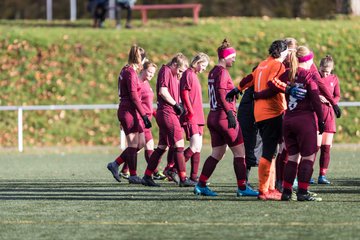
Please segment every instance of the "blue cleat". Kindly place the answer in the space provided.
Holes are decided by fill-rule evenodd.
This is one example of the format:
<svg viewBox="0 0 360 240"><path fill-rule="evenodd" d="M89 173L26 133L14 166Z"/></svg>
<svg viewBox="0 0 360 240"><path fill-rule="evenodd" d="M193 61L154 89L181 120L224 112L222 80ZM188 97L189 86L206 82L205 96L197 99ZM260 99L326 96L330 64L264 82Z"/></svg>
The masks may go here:
<svg viewBox="0 0 360 240"><path fill-rule="evenodd" d="M257 197L259 194L259 192L253 189L248 185L246 185L246 189L244 190L242 190L238 189L237 191L237 195L238 197L243 196L252 196Z"/></svg>
<svg viewBox="0 0 360 240"><path fill-rule="evenodd" d="M218 196L218 194L206 186L204 187L202 187L197 184L198 185L195 185L194 189L194 193L195 195L212 196Z"/></svg>
<svg viewBox="0 0 360 240"><path fill-rule="evenodd" d="M309 184L315 184L315 182L314 178L311 178L309 182Z"/></svg>
<svg viewBox="0 0 360 240"><path fill-rule="evenodd" d="M318 178L318 184L324 184L329 185L330 183L329 179L328 181L325 175L320 175Z"/></svg>

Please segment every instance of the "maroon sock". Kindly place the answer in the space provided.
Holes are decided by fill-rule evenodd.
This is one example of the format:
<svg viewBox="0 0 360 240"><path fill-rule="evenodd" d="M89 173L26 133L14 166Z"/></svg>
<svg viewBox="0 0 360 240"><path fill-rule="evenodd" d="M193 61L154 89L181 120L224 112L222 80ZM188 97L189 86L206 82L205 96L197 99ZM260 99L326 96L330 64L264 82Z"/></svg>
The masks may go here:
<svg viewBox="0 0 360 240"><path fill-rule="evenodd" d="M170 147L168 151L167 160L167 166L170 168L174 167L175 163L174 156L174 148Z"/></svg>
<svg viewBox="0 0 360 240"><path fill-rule="evenodd" d="M125 162L125 161L122 157L122 155L118 156L115 160L115 161L119 166Z"/></svg>
<svg viewBox="0 0 360 240"><path fill-rule="evenodd" d="M292 190L292 186L294 181L296 177L297 172L298 164L297 162L289 161L288 161L284 167L284 171L283 186L284 189Z"/></svg>
<svg viewBox="0 0 360 240"><path fill-rule="evenodd" d="M129 171L131 176L133 176L137 175L136 171L137 163L136 165L137 157L137 148L128 147L126 150L127 150L127 157L126 161L129 167Z"/></svg>
<svg viewBox="0 0 360 240"><path fill-rule="evenodd" d="M186 162L192 157L194 153L189 146L184 152L184 154L185 162Z"/></svg>
<svg viewBox="0 0 360 240"><path fill-rule="evenodd" d="M148 163L147 169L145 171L145 175L150 177L153 173L157 167L159 163L162 156L166 150L158 148L156 148L152 154Z"/></svg>
<svg viewBox="0 0 360 240"><path fill-rule="evenodd" d="M184 157L184 148L182 147L178 147L176 148L175 149L175 163L177 163L178 169L178 173L181 181L185 181L186 177L186 163Z"/></svg>
<svg viewBox="0 0 360 240"><path fill-rule="evenodd" d="M284 150L279 154L277 155L276 160L276 181L278 182L282 182L284 178L284 168L288 158L288 154L286 149L282 149Z"/></svg>
<svg viewBox="0 0 360 240"><path fill-rule="evenodd" d="M326 175L327 171L330 161L330 145L321 145L320 163L320 171L319 175Z"/></svg>
<svg viewBox="0 0 360 240"><path fill-rule="evenodd" d="M313 161L301 159L298 169L298 178L299 190L307 191L309 183L310 180L313 172L313 166L314 162Z"/></svg>
<svg viewBox="0 0 360 240"><path fill-rule="evenodd" d="M205 162L199 179L199 184L201 187L205 187L206 185L207 180L209 179L215 169L217 164L219 161L211 156L209 156Z"/></svg>
<svg viewBox="0 0 360 240"><path fill-rule="evenodd" d="M238 187L239 189L244 190L246 189L246 167L245 158L241 157L234 157L233 161L233 165L236 176Z"/></svg>
<svg viewBox="0 0 360 240"><path fill-rule="evenodd" d="M154 151L152 150L145 150L144 153L145 159L148 164L151 156Z"/></svg>
<svg viewBox="0 0 360 240"><path fill-rule="evenodd" d="M195 181L197 181L197 177L200 161L200 152L196 152L192 155L191 160L191 179Z"/></svg>

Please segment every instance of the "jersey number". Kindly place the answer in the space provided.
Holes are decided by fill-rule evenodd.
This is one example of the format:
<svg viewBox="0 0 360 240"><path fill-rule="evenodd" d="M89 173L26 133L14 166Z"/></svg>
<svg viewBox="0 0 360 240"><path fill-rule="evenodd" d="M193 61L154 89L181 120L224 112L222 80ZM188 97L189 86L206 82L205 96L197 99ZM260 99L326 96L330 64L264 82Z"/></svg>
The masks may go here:
<svg viewBox="0 0 360 240"><path fill-rule="evenodd" d="M215 91L214 85L208 85L208 91L210 102L210 108L212 109L216 109L217 103Z"/></svg>

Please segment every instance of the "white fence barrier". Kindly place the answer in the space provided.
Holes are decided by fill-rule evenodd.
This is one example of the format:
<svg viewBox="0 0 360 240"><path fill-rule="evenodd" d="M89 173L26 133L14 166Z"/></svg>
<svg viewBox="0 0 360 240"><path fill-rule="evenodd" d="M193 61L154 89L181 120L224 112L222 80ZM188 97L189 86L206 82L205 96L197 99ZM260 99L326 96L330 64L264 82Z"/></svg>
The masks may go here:
<svg viewBox="0 0 360 240"><path fill-rule="evenodd" d="M48 105L26 106L0 106L0 111L18 111L18 148L19 152L23 152L23 111L40 110L88 110L111 109L117 109L119 104L96 104L94 105ZM360 107L360 102L340 102L338 106L351 107ZM120 148L125 150L126 143L124 131L120 131ZM209 104L204 103L202 108L209 108ZM153 107L156 107L155 103Z"/></svg>

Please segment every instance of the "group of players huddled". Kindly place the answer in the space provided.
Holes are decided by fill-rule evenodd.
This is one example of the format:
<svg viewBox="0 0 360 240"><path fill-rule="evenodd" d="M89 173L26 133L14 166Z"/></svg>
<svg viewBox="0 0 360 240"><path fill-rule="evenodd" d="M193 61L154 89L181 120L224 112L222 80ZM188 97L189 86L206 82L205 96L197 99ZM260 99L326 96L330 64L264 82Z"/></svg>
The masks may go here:
<svg viewBox="0 0 360 240"><path fill-rule="evenodd" d="M341 111L337 104L340 97L339 81L332 73L334 62L330 55L320 60L319 72L313 61L314 55L308 47L298 45L294 38L273 41L269 49L269 56L255 67L251 73L240 81L239 85L235 87L228 70L235 63L236 51L225 38L217 50L218 62L208 74L208 94L210 109L206 124L210 132L212 151L204 163L199 178L198 173L202 143L203 129L205 125L201 85L197 75L206 69L210 61L209 56L204 53L198 53L189 64L188 59L181 53L176 54L170 62L159 68L156 85L157 109L153 109L154 94L149 83L157 69L157 65L146 58L145 50L134 44L130 50L127 65L122 68L118 80L119 101L118 116L121 126L126 135L127 147L115 161L108 163L107 168L119 183L122 177L128 178L129 183L155 187L161 186L155 180L166 178L177 183L181 187L193 187L196 195L215 196L219 195L208 187L208 182L218 163L223 157L228 146L233 154L233 165L237 183L237 196L254 196L261 200L280 200L287 201L295 197L299 201L317 201L322 199L308 189L312 176L316 154L320 148L320 169L318 184L330 184L326 177L330 159L330 150L334 133L336 132L335 119L341 117ZM262 141L262 152L258 165L258 191L253 189L247 182L250 166L255 166L244 153L251 152L252 144L243 144L253 140L243 138L241 127L236 118L236 100L240 94L251 89L250 98L252 110L246 113L254 123ZM147 166L142 179L137 174L137 154L143 147ZM159 129L159 142L155 149L151 129L152 125L151 120L154 116ZM163 172L157 170L162 156L168 151L167 164ZM186 163L191 159L191 172L187 178ZM183 137L184 131L190 146L184 150L185 145ZM295 179L298 183L296 196L292 193ZM123 168L119 173L119 167L123 163Z"/></svg>

